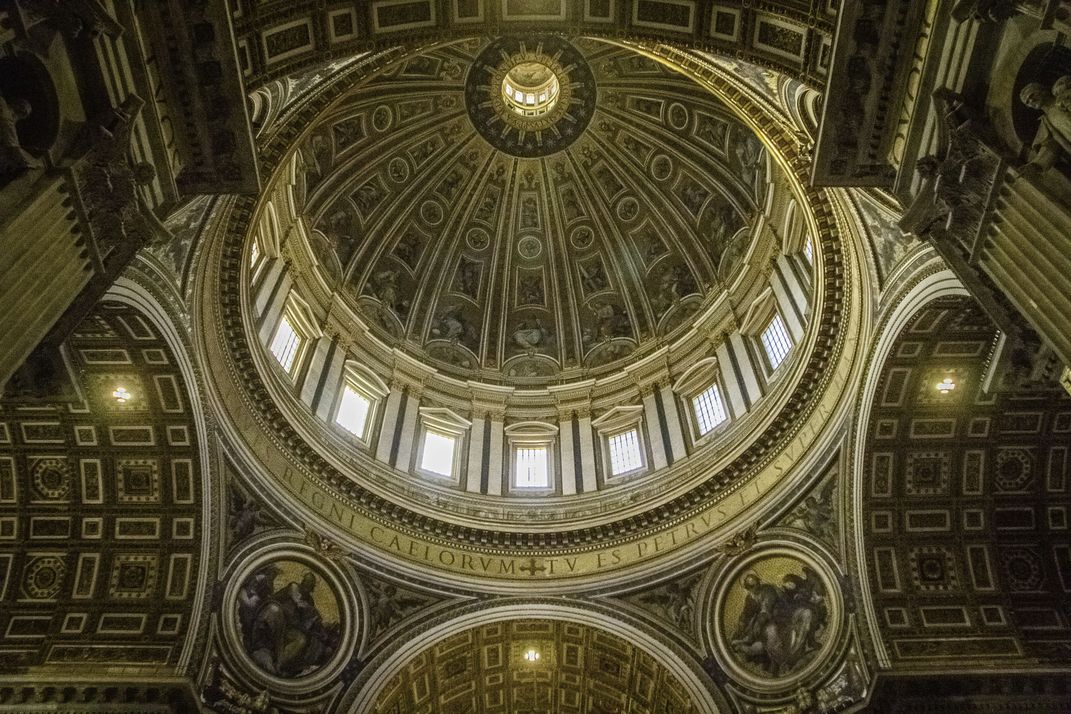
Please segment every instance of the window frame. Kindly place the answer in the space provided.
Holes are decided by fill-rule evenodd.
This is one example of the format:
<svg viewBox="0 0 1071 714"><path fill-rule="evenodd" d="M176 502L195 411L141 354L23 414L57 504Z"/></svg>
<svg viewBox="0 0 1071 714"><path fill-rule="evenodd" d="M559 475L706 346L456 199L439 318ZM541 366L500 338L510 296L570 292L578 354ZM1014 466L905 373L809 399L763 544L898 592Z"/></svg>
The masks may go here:
<svg viewBox="0 0 1071 714"><path fill-rule="evenodd" d="M772 313L764 322L756 337L762 354L763 362L768 377L774 374L789 361L789 357L795 345L784 318L776 307ZM766 334L773 326L775 322L779 323L781 335L787 344L787 348L776 365L774 364L767 345Z"/></svg>
<svg viewBox="0 0 1071 714"><path fill-rule="evenodd" d="M688 398L696 442L704 440L722 430L730 423L732 419L727 398L722 387L720 379L715 378L702 389L694 390ZM713 425L707 431L703 432L698 411L696 407L696 401L712 390L716 390L718 403L721 411L722 419Z"/></svg>
<svg viewBox="0 0 1071 714"><path fill-rule="evenodd" d="M717 357L711 356L703 359L690 367L677 380L672 388L675 395L680 401L680 409L687 415L686 419L690 432L691 440L694 445L699 445L713 438L730 427L737 415L729 395L723 374ZM700 432L699 419L694 407L694 400L712 386L716 386L720 396L725 419L705 434Z"/></svg>
<svg viewBox="0 0 1071 714"><path fill-rule="evenodd" d="M293 387L300 384L306 370L308 358L316 342L323 334L308 305L297 292L291 289L285 298L275 324L264 347L273 363L287 376L289 382ZM287 321L301 341L294 357L290 370L285 369L272 350L272 346L284 319Z"/></svg>
<svg viewBox="0 0 1071 714"><path fill-rule="evenodd" d="M310 339L303 331L299 321L287 304L280 315L268 341L268 352L276 366L288 377L291 382L296 383L300 372L302 359L309 343ZM289 367L283 364L280 357L275 351L275 343L285 322L297 341Z"/></svg>
<svg viewBox="0 0 1071 714"><path fill-rule="evenodd" d="M421 441L417 461L417 470L426 475L439 479L457 481L459 477L459 464L460 440L456 434L446 432L434 427L425 426L422 430ZM432 435L452 442L451 451L450 473L444 473L425 466L424 461L428 440Z"/></svg>
<svg viewBox="0 0 1071 714"><path fill-rule="evenodd" d="M552 494L558 491L557 461L555 451L555 447L558 434L558 426L547 423L534 421L527 421L508 425L504 430L509 450L509 458L508 462L509 476L508 484L510 492L519 495L543 495ZM524 448L542 448L546 450L547 458L547 484L540 486L525 486L518 483L518 450Z"/></svg>
<svg viewBox="0 0 1071 714"><path fill-rule="evenodd" d="M597 431L600 443L600 452L602 456L602 469L604 480L621 480L647 473L651 470L647 441L643 426L644 408L638 405L616 407L591 422ZM640 463L638 467L619 473L613 473L610 446L610 439L621 435L630 431L635 431Z"/></svg>
<svg viewBox="0 0 1071 714"><path fill-rule="evenodd" d="M608 477L617 478L628 476L646 470L645 448L638 425L632 425L609 434L605 436L608 472ZM614 456L613 441L628 434L635 434L635 455L639 463L637 466L618 472L614 472Z"/></svg>
<svg viewBox="0 0 1071 714"><path fill-rule="evenodd" d="M343 368L342 380L333 406L331 423L338 428L349 438L367 447L371 445L373 434L380 418L382 405L389 392L388 386L375 374L352 359L347 359ZM369 401L369 409L365 419L364 432L359 435L347 428L338 421L338 416L347 389L351 389Z"/></svg>
<svg viewBox="0 0 1071 714"><path fill-rule="evenodd" d="M464 461L466 435L473 423L449 409L444 408L420 406L419 411L420 426L414 460L411 465L413 472L440 482L460 483ZM423 462L428 433L434 433L454 439L454 445L450 474L446 475L423 467Z"/></svg>

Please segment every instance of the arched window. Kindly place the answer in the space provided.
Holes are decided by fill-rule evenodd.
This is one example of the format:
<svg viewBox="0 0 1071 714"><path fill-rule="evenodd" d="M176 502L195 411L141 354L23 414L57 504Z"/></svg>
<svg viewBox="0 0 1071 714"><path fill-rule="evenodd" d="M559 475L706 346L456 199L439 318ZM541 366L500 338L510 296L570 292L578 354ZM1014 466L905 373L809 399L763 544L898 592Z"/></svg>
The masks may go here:
<svg viewBox="0 0 1071 714"><path fill-rule="evenodd" d="M438 478L444 478L456 481L461 471L461 459L464 436L471 426L470 421L445 408L420 407L421 435L416 464L419 472Z"/></svg>

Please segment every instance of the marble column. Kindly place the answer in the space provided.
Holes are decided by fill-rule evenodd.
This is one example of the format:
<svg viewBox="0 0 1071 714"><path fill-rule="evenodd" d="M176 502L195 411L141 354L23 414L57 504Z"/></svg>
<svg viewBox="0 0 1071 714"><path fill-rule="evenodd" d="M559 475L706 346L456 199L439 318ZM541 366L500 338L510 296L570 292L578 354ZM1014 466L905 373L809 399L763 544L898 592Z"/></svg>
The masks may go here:
<svg viewBox="0 0 1071 714"><path fill-rule="evenodd" d="M684 428L683 415L681 415L676 395L670 384L661 384L660 392L669 438L670 452L674 462L687 456L686 444L684 436Z"/></svg>
<svg viewBox="0 0 1071 714"><path fill-rule="evenodd" d="M380 429L375 451L375 458L379 461L389 465L392 448L397 429L398 414L401 407L403 396L403 386L395 382L390 385L390 390L386 398Z"/></svg>
<svg viewBox="0 0 1071 714"><path fill-rule="evenodd" d="M418 431L420 399L420 392L410 387L407 391L405 398L405 408L399 428L397 456L394 463L396 469L407 472L411 471L411 459Z"/></svg>
<svg viewBox="0 0 1071 714"><path fill-rule="evenodd" d="M581 476L583 492L589 492L597 490L597 479L595 459L595 446L590 413L585 411L578 414L579 442L581 457Z"/></svg>

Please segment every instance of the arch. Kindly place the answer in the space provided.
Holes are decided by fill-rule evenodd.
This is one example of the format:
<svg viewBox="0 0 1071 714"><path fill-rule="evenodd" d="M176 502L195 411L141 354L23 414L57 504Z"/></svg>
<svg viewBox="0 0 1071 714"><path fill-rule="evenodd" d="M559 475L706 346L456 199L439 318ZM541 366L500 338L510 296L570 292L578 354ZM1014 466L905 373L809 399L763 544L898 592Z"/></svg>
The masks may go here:
<svg viewBox="0 0 1071 714"><path fill-rule="evenodd" d="M866 374L860 391L853 438L853 454L851 491L852 495L851 505L854 521L861 524L864 456L862 445L866 439L866 429L881 373L880 367L888 356L897 336L916 312L927 304L943 297L968 295L967 291L953 274L947 268L931 272L906 289L880 323L875 333L878 337L871 351L866 367ZM861 576L855 580L862 594L861 601L870 631L875 634L879 632L868 580ZM854 548L857 565L866 563L861 530L856 528ZM890 661L879 638L874 644L879 664L885 668Z"/></svg>
<svg viewBox="0 0 1071 714"><path fill-rule="evenodd" d="M199 375L194 367L186 341L175 325L173 318L157 297L133 279L125 275L118 278L105 296L136 308L150 319L163 336L172 351L187 387L186 391L198 438L204 446L199 453L199 466L202 498L200 506L204 515L211 514L211 503L218 503L222 495L219 479L214 477L216 466L214 459L215 439L208 427L205 415L206 411L202 398ZM209 596L212 589L206 585L195 592L191 622L199 623L198 630L206 624L211 610ZM216 539L212 526L214 519L204 519L200 558L203 564L214 561L213 544ZM179 658L183 667L197 656L197 638L190 637Z"/></svg>
<svg viewBox="0 0 1071 714"><path fill-rule="evenodd" d="M860 515L857 536L864 544L860 560L884 654L894 663L972 669L979 660L1010 665L1026 661L1060 661L1058 639L1066 628L1061 612L1071 547L1065 535L1069 499L1067 433L1071 433L1071 402L1055 382L1009 387L992 385L987 376L996 357L999 331L973 299L940 297L915 308L899 328L885 333L892 345L882 361L874 364L878 376L860 443L863 460L858 469L867 489L859 493Z"/></svg>
<svg viewBox="0 0 1071 714"><path fill-rule="evenodd" d="M63 348L73 368L77 366L76 394L41 411L42 404L20 404L17 395L7 398L17 408L7 409L0 455L0 504L4 523L39 521L41 525L6 532L0 560L9 565L14 557L25 560L22 588L37 604L3 605L5 636L32 633L34 646L25 649L20 666L74 666L85 661L83 647L108 646L107 661L130 669L149 668L152 674L185 672L205 645L208 581L196 578L200 569L211 573L215 560L211 504L218 503L210 443L194 370L174 317L149 291L128 278L121 278L67 340ZM42 535L62 540L62 550L42 554L37 540ZM21 597L16 588L8 587L6 597ZM34 442L50 444L46 456ZM25 440L11 440L12 432L21 433ZM98 599L88 611L87 600Z"/></svg>
<svg viewBox="0 0 1071 714"><path fill-rule="evenodd" d="M449 620L442 621L426 628L379 657L368 678L355 682L342 700L341 710L355 714L369 712L391 678L395 677L414 656L450 636L483 625L506 622L518 619L544 619L585 625L614 634L637 646L663 664L686 690L696 706L697 714L717 714L731 710L724 698L714 687L708 676L682 656L682 651L644 626L626 619L619 613L607 609L555 603L545 601L529 602L522 601L481 609L474 609Z"/></svg>

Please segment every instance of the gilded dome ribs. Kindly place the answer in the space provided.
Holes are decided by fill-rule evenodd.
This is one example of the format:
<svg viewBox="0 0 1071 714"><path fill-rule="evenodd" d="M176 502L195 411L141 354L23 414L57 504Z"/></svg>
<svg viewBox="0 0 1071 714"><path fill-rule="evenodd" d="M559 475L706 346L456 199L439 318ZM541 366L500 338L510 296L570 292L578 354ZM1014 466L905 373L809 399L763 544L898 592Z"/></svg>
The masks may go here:
<svg viewBox="0 0 1071 714"><path fill-rule="evenodd" d="M731 238L746 243L744 216L757 208L730 148L739 126L714 98L645 57L585 40L582 51L557 37L526 41L504 38L473 47L471 58L452 48L415 57L363 88L303 148L314 168L310 175L317 232L313 237L322 268L342 259L349 295L377 332L455 376L527 383L607 373L628 354L638 359L669 339L722 288L718 273L737 268L747 246L729 247Z"/></svg>
<svg viewBox="0 0 1071 714"><path fill-rule="evenodd" d="M610 362L633 351L650 325L650 316L643 312L643 321L635 303L642 292L642 284L637 284L623 256L615 254L615 246L623 243L614 223L608 204L615 201L625 194L626 187L605 161L605 157L598 155L590 145L580 147L580 156L570 153L579 180L585 184L589 195L602 197L603 201L592 201L590 205L597 228L596 233L599 239L594 245L601 245L601 250L596 250L592 257L577 262L577 276L585 297L585 306L594 316L594 322L583 326L582 337L585 361L590 360L592 351L598 348L602 356L593 359ZM629 344L617 341L628 338Z"/></svg>

